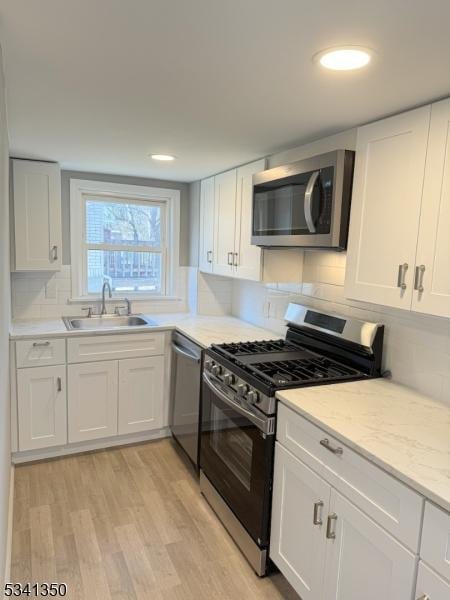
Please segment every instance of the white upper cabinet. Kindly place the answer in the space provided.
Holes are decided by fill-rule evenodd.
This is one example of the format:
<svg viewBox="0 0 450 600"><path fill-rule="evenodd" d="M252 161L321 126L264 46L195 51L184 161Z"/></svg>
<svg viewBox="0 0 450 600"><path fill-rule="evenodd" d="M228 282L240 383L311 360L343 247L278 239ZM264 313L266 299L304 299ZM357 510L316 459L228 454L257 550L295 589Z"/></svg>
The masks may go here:
<svg viewBox="0 0 450 600"><path fill-rule="evenodd" d="M13 261L12 269L16 271L50 270L59 270L61 266L62 237L61 226L61 185L59 164L24 160L13 160L13 201L14 223L14 242L12 250Z"/></svg>
<svg viewBox="0 0 450 600"><path fill-rule="evenodd" d="M431 120L423 194L416 262L415 283L412 301L412 309L419 312L450 317L450 161L450 98L432 105Z"/></svg>
<svg viewBox="0 0 450 600"><path fill-rule="evenodd" d="M358 128L354 180L347 261L345 289L347 298L410 309L413 291L414 269L420 215L430 116L430 105Z"/></svg>
<svg viewBox="0 0 450 600"><path fill-rule="evenodd" d="M214 260L213 273L220 275L232 275L233 267L235 236L236 214L236 197L237 169L232 170L215 176L215 216L214 239Z"/></svg>
<svg viewBox="0 0 450 600"><path fill-rule="evenodd" d="M254 174L263 171L266 167L266 162L264 158L260 160L238 168L237 173L236 216L235 238L233 260L234 276L239 278L260 281L261 275L262 251L260 247L251 244L252 222L253 186L252 179Z"/></svg>
<svg viewBox="0 0 450 600"><path fill-rule="evenodd" d="M200 270L204 272L213 272L214 242L214 177L209 178L201 181L200 196L200 229L199 266Z"/></svg>

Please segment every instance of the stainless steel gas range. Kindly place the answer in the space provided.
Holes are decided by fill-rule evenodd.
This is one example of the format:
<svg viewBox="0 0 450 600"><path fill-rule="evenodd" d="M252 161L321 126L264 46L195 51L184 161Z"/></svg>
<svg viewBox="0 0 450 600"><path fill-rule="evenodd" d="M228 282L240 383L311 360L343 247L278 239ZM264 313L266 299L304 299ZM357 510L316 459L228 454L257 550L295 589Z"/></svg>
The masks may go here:
<svg viewBox="0 0 450 600"><path fill-rule="evenodd" d="M290 304L285 317L288 322L286 339L214 345L205 351L202 378L202 403L200 457L200 483L202 492L258 575L267 574L268 556L274 449L276 428L276 392L283 389L380 377L383 335L384 329L382 325L324 313L295 304Z"/></svg>

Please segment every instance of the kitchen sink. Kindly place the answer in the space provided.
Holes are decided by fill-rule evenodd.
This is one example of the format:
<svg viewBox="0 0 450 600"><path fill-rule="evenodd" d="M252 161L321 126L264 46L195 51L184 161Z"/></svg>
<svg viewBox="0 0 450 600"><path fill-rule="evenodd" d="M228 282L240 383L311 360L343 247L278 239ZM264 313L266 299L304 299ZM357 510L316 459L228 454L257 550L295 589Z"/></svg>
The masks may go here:
<svg viewBox="0 0 450 600"><path fill-rule="evenodd" d="M97 315L90 317L63 317L63 320L68 330L86 330L109 329L127 327L158 326L156 322L141 315L128 315L124 316L112 315Z"/></svg>

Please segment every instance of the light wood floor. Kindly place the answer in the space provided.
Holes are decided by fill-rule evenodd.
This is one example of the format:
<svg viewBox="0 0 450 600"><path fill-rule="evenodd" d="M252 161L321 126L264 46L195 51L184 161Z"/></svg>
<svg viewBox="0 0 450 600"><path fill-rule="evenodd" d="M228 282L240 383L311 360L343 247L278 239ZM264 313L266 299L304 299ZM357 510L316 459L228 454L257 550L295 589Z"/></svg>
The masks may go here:
<svg viewBox="0 0 450 600"><path fill-rule="evenodd" d="M16 467L12 569L12 582L65 582L68 586L68 598L75 600L132 600L139 599L164 600L261 599L298 598L279 573L260 580L253 572L200 494L198 484L180 453L170 439Z"/></svg>

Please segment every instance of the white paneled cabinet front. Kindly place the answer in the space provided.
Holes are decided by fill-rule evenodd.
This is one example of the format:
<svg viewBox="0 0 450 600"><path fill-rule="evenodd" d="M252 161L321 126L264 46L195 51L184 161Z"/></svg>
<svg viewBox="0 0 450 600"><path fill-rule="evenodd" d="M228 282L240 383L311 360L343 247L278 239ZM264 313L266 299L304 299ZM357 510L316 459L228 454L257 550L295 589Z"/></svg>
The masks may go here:
<svg viewBox="0 0 450 600"><path fill-rule="evenodd" d="M163 391L164 373L164 356L159 356L123 360L119 361L119 393L118 416L118 434L124 434L159 429L164 426L164 395Z"/></svg>
<svg viewBox="0 0 450 600"><path fill-rule="evenodd" d="M450 237L449 233L450 223L450 98L432 105L430 129L419 231L416 260L415 287L413 292L412 307L414 311L446 317L450 317Z"/></svg>
<svg viewBox="0 0 450 600"><path fill-rule="evenodd" d="M13 263L12 267L14 271L51 270L59 270L61 266L62 234L61 217L61 189L59 164L26 160L13 160L13 198L14 230Z"/></svg>
<svg viewBox="0 0 450 600"><path fill-rule="evenodd" d="M261 279L262 266L262 251L260 247L251 244L252 224L253 186L252 179L254 174L263 171L266 167L266 162L264 158L260 160L237 168L236 220L234 252L233 258L234 277L258 281Z"/></svg>
<svg viewBox="0 0 450 600"><path fill-rule="evenodd" d="M411 305L417 237L419 223L430 117L430 105L358 128L356 157L347 259L345 289L348 298L408 309Z"/></svg>
<svg viewBox="0 0 450 600"><path fill-rule="evenodd" d="M18 369L17 374L18 417L19 451L25 451L65 444L67 440L67 419L66 380L65 365Z"/></svg>
<svg viewBox="0 0 450 600"><path fill-rule="evenodd" d="M322 598L324 563L326 547L324 534L326 518L329 512L330 486L321 478L277 442L276 445L273 496L270 556L303 600L317 600Z"/></svg>
<svg viewBox="0 0 450 600"><path fill-rule="evenodd" d="M450 583L432 570L424 563L420 560L419 565L417 583L415 597L416 600L448 600L450 597Z"/></svg>
<svg viewBox="0 0 450 600"><path fill-rule="evenodd" d="M410 600L414 591L416 568L416 557L396 540L338 492L331 489L330 511L327 521L324 597L328 600L376 600Z"/></svg>
<svg viewBox="0 0 450 600"><path fill-rule="evenodd" d="M236 199L237 169L232 170L215 176L215 203L214 250L214 256L213 273L220 275L226 275L231 276L233 269L233 257L235 241L236 209Z"/></svg>
<svg viewBox="0 0 450 600"><path fill-rule="evenodd" d="M201 181L200 188L200 232L199 259L199 270L205 272L213 272L214 242L214 209L215 203L214 192L214 177L209 178Z"/></svg>
<svg viewBox="0 0 450 600"><path fill-rule="evenodd" d="M80 364L72 364L68 366L68 420L69 442L79 442L117 435L118 413L118 361L103 361Z"/></svg>

